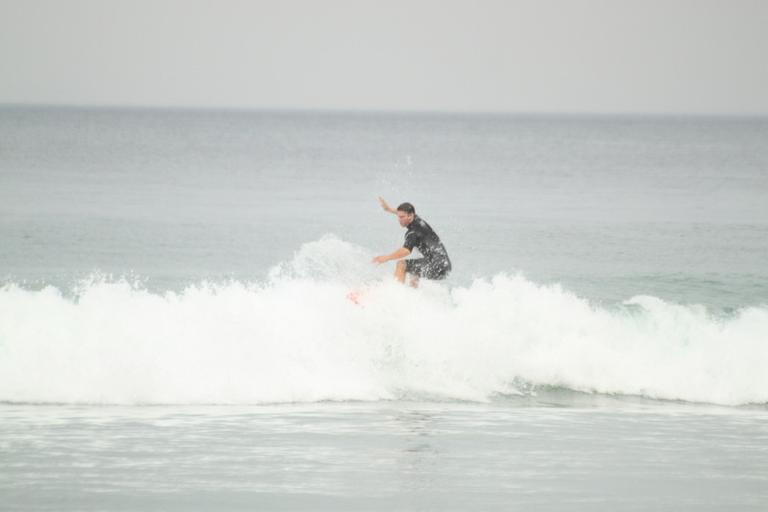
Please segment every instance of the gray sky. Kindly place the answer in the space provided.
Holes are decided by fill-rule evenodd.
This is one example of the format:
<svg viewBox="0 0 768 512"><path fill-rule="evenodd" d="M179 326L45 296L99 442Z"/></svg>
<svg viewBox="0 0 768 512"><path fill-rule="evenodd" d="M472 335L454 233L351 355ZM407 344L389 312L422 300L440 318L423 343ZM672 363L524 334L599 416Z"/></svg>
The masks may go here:
<svg viewBox="0 0 768 512"><path fill-rule="evenodd" d="M477 0L473 1L429 0L258 0L0 0L0 103L23 103L263 108L563 112L711 113L768 114L768 1L764 0Z"/></svg>

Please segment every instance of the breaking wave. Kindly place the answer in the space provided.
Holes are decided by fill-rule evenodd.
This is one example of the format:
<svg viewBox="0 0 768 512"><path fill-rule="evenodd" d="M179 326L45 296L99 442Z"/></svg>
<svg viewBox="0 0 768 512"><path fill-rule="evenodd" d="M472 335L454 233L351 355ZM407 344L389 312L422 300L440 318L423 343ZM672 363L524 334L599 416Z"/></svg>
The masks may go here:
<svg viewBox="0 0 768 512"><path fill-rule="evenodd" d="M486 401L498 395L523 393L540 386L556 386L578 391L735 405L768 401L768 307L751 307L725 318L712 316L703 307L672 304L650 296L637 296L612 309L598 307L558 286L541 286L520 275L497 275L462 287L426 282L417 290L394 283L369 263L371 254L360 248L331 236L303 245L292 260L276 267L264 282L199 283L180 292L155 293L122 280L94 279L81 285L73 297L52 286L33 291L13 283L0 287L0 402L143 404L168 403L249 404L335 400L441 399Z"/></svg>

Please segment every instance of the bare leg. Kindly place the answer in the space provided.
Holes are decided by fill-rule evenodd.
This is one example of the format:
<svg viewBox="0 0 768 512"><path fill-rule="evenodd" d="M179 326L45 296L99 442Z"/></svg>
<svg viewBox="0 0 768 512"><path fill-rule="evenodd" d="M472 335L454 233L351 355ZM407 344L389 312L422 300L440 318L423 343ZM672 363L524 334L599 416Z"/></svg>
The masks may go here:
<svg viewBox="0 0 768 512"><path fill-rule="evenodd" d="M417 275L412 275L411 278L410 282L410 286L414 288L418 288L419 280L419 276Z"/></svg>
<svg viewBox="0 0 768 512"><path fill-rule="evenodd" d="M394 276L396 280L401 283L405 283L406 269L406 263L403 259L397 262Z"/></svg>

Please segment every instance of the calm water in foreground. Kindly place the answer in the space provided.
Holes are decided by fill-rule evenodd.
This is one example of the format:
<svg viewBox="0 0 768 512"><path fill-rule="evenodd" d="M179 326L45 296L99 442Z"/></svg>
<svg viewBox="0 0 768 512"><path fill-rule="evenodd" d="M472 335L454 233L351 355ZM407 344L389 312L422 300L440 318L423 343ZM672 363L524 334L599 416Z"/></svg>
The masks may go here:
<svg viewBox="0 0 768 512"><path fill-rule="evenodd" d="M1 406L3 459L0 488L8 510L538 510L763 510L768 499L768 412L673 404L571 403L569 407L513 402L488 404L381 403L240 407L149 407Z"/></svg>

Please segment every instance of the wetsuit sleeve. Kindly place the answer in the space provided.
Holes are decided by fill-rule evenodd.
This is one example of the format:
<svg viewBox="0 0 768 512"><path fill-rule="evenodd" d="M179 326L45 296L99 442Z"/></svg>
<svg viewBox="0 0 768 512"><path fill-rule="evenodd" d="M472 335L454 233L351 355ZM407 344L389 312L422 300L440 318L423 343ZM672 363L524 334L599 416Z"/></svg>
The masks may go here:
<svg viewBox="0 0 768 512"><path fill-rule="evenodd" d="M409 251L413 251L414 247L418 246L420 239L419 234L415 231L411 230L406 233L403 247L407 248Z"/></svg>

